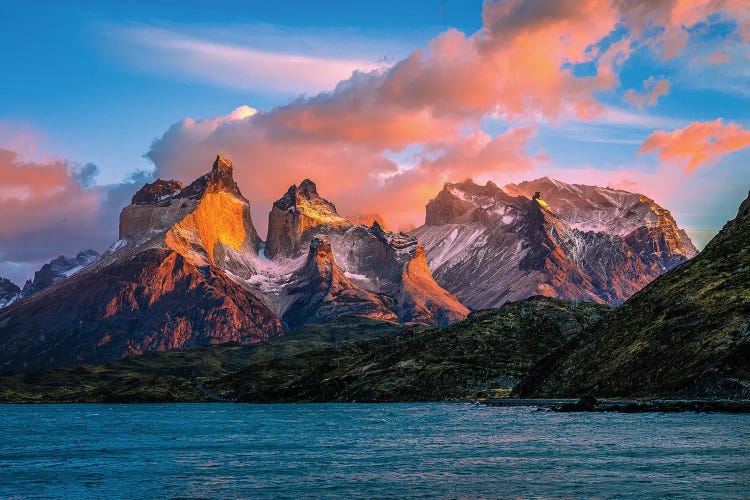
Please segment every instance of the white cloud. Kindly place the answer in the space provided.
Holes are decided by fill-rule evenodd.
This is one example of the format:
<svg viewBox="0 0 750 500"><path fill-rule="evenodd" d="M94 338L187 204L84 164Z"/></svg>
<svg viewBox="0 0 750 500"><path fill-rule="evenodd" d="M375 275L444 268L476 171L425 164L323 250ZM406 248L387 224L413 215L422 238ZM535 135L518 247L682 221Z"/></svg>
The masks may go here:
<svg viewBox="0 0 750 500"><path fill-rule="evenodd" d="M111 40L109 49L115 52L125 64L137 70L224 87L279 94L314 93L330 89L340 81L349 78L354 71L371 71L383 66L389 57L402 54L403 50L397 44L359 37L343 45L330 35L297 33L264 25L233 26L228 28L202 29L179 27L161 27L146 25L129 25L125 26L108 26L104 31Z"/></svg>

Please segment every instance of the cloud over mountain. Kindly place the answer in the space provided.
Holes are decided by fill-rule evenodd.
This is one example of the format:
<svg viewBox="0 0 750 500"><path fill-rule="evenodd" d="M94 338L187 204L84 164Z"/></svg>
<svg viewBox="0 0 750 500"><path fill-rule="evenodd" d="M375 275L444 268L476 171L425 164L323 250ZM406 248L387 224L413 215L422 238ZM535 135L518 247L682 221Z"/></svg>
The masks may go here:
<svg viewBox="0 0 750 500"><path fill-rule="evenodd" d="M652 46L662 57L675 57L686 45L691 27L718 19L735 21L734 30L742 38L748 34L742 2L653 2L516 0L484 3L481 29L470 35L451 28L391 67L366 72L356 71L329 92L297 99L287 105L241 118L231 115L203 120L186 119L176 124L155 141L147 156L155 163L157 177L187 179L199 173L201 166L219 151L236 159L238 183L250 194L258 215L266 210L276 191L305 176L325 178L327 191L348 212L384 211L377 205L388 199L386 218L391 224L418 223L427 195L448 180L529 170L547 157L534 143L535 123L564 121L569 118L595 120L607 113L599 97L620 88L619 70L638 45ZM667 80L646 80L644 93L631 96L636 105L652 105L669 90ZM505 129L490 135L482 126L488 118L504 123Z"/></svg>

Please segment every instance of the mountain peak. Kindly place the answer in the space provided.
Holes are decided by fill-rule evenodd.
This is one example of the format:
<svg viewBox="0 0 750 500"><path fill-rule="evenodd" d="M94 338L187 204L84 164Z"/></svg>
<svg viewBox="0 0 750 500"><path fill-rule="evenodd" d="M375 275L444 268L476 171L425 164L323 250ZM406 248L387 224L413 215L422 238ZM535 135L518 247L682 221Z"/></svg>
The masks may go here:
<svg viewBox="0 0 750 500"><path fill-rule="evenodd" d="M306 178L300 184L298 188L299 192L310 195L318 195L317 190L316 184L311 180Z"/></svg>
<svg viewBox="0 0 750 500"><path fill-rule="evenodd" d="M274 202L269 217L268 233L265 254L270 260L279 255L290 256L295 255L303 249L305 244L302 240L306 238L305 234L317 228L323 227L345 229L353 225L348 220L338 215L335 205L319 195L315 183L309 179L305 179L298 185L292 185L282 197Z"/></svg>
<svg viewBox="0 0 750 500"><path fill-rule="evenodd" d="M212 171L218 171L227 170L232 171L233 167L232 161L225 157L220 154L218 154L212 168Z"/></svg>

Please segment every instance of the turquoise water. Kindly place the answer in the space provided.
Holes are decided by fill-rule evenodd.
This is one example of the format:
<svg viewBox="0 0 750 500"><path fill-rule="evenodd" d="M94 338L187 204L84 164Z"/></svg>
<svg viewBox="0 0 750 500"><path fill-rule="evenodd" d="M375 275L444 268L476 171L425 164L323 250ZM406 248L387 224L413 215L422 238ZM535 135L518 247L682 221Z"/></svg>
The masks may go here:
<svg viewBox="0 0 750 500"><path fill-rule="evenodd" d="M357 404L273 405L181 404L177 405L0 405L0 497L134 498L463 497L717 497L750 497L750 415L698 414L559 414L524 408L495 408L463 404Z"/></svg>

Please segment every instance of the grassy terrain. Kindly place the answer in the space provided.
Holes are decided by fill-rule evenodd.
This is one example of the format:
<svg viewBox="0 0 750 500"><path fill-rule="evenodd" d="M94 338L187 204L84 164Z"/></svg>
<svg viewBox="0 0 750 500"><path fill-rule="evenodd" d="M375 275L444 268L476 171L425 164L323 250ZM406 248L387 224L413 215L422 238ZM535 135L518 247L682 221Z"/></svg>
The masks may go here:
<svg viewBox="0 0 750 500"><path fill-rule="evenodd" d="M190 350L154 353L126 358L102 365L91 365L26 374L0 376L0 402L152 402L209 401L214 399L209 391L201 389L203 382L235 372L251 364L349 342L355 342L390 334L402 328L402 325L351 316L342 317L328 323L306 325L282 337L251 345L225 344Z"/></svg>
<svg viewBox="0 0 750 500"><path fill-rule="evenodd" d="M535 297L524 301L507 304L501 308L474 312L465 320L443 328L408 329L382 338L253 363L239 372L208 383L208 387L223 397L252 402L311 401L418 401L464 399L473 397L506 395L528 371L533 363L564 343L567 339L598 319L609 310L608 306L589 303L574 303L542 297Z"/></svg>

